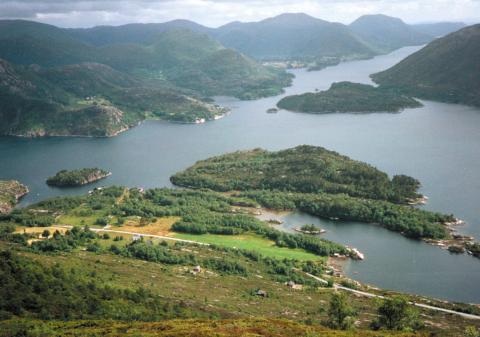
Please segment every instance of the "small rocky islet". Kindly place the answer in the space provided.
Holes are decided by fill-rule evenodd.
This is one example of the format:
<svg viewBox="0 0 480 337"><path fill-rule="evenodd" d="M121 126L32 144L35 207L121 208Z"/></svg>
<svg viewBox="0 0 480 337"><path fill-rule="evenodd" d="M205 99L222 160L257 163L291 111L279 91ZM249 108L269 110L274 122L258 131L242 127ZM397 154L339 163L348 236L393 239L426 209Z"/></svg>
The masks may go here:
<svg viewBox="0 0 480 337"><path fill-rule="evenodd" d="M97 168L82 168L84 169L68 170L62 170L56 173L56 175L48 178L46 182L49 186L64 187L71 187L80 186L92 183L105 178L111 175L111 172Z"/></svg>

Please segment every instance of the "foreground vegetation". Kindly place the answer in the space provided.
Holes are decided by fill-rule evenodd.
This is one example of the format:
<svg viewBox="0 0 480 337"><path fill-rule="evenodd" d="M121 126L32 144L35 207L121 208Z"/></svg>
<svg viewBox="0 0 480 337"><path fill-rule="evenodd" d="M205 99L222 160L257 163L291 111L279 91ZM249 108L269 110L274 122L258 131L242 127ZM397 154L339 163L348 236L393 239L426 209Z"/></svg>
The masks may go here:
<svg viewBox="0 0 480 337"><path fill-rule="evenodd" d="M97 335L114 337L119 336L156 336L180 337L187 336L205 337L216 336L220 337L239 336L265 336L288 337L294 336L315 337L416 337L429 336L425 333L378 332L364 331L335 331L324 327L308 325L292 321L279 319L250 318L219 320L177 320L149 323L138 322L106 321L74 321L70 322L29 320L13 320L0 322L0 328L4 333L0 332L0 337L41 334L41 336L88 336Z"/></svg>
<svg viewBox="0 0 480 337"><path fill-rule="evenodd" d="M316 216L332 219L376 223L414 238L427 238L442 239L450 236L444 223L454 221L453 216L425 211L403 205L421 197L417 190L421 184L415 179L404 175L397 175L391 179L384 173L367 164L356 161L323 148L308 146L300 146L293 149L276 152L257 150L233 153L201 161L186 170L175 175L170 179L173 183L181 186L195 188L207 188L221 192L235 191L237 196L255 201L264 207L280 210L292 210L297 209Z"/></svg>
<svg viewBox="0 0 480 337"><path fill-rule="evenodd" d="M396 325L387 330L387 325L373 325L388 317L397 317L392 322L413 323L401 311L398 315L382 314L381 308L388 302L377 303L371 299L344 294L339 304L331 289L317 282L304 282L303 288L291 289L283 283L297 275L296 284L302 281L303 270L316 274L322 273L317 264L265 258L240 250L181 244L170 244L161 240L132 242L129 236L106 237L80 228L66 234L67 240L79 244L70 250L56 251L42 251L37 245L27 246L0 241L1 255L0 272L4 281L0 289L2 293L0 329L2 336L33 335L49 336L60 335L84 336L94 333L114 336L145 335L190 335L199 328L198 334L208 336L216 332L231 335L231 329L244 336L254 331L261 334L283 336L277 329L279 324L286 335L315 336L425 336L435 332L443 336L463 336L464 329L476 322L440 313L423 311L422 320L426 323L415 326L420 332L396 332ZM42 242L64 240L57 234ZM245 270L228 268L228 264L244 266ZM195 263L200 263L201 269L195 271ZM348 328L355 330L343 332L337 329ZM290 275L283 275L283 270L289 271ZM256 295L262 290L266 296ZM99 250L92 249L96 242ZM323 326L329 326L336 330L329 330ZM347 320L351 326L343 325ZM372 332L371 328L382 329Z"/></svg>
<svg viewBox="0 0 480 337"><path fill-rule="evenodd" d="M381 87L375 87L370 85L347 82L333 83L328 90L316 93L307 93L299 95L288 96L280 100L277 105L279 108L292 111L312 113L332 113L343 112L348 113L391 112L397 112L406 108L411 108L420 107L421 105L418 101L395 90L387 90Z"/></svg>
<svg viewBox="0 0 480 337"><path fill-rule="evenodd" d="M85 196L53 198L3 216L0 220L0 274L3 280L0 289L0 325L3 336L23 335L42 336L65 335L80 336L92 334L121 335L190 335L198 329L198 335L229 335L233 330L240 335L255 332L268 335L283 336L277 325L285 325L281 330L287 335L293 334L309 336L423 336L430 332L441 332L443 336L459 336L472 323L458 317L435 312L423 311L422 320L417 321L419 315L408 305L400 311L385 310L390 303L348 295L332 295L332 286L336 282L385 295L390 293L370 289L333 277L330 269L319 255L348 252L342 246L310 236L286 234L273 229L248 214L256 202L242 196L228 196L214 192L189 190L154 189L145 191L115 187L109 187ZM205 237L208 245L173 241L180 237L201 241ZM158 237L141 237L134 232L163 234ZM475 313L475 307L467 306L461 309ZM234 244L235 238L245 241L244 245ZM206 234L184 234L199 231ZM309 275L320 277L323 281L316 280ZM397 330L418 332L392 332ZM338 331L347 328L355 331ZM373 333L369 329L381 329Z"/></svg>
<svg viewBox="0 0 480 337"><path fill-rule="evenodd" d="M55 176L49 177L46 181L48 185L61 187L74 186L78 186L87 184L92 183L101 179L105 178L111 174L110 172L101 169L95 168L82 168L84 169L70 170L62 170L56 173Z"/></svg>

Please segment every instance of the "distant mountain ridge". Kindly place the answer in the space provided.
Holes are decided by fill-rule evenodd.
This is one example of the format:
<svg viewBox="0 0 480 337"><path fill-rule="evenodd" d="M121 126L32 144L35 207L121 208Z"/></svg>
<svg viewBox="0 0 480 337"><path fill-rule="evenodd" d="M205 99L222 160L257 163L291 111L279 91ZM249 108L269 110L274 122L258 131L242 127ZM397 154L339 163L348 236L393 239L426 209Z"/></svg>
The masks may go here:
<svg viewBox="0 0 480 337"><path fill-rule="evenodd" d="M258 22L246 23L232 23L221 27L213 32L213 36L219 40L222 44L258 59L288 59L309 58L327 56L336 57L357 55L367 57L372 55L372 51L354 36L347 26L318 19L302 13L284 14Z"/></svg>
<svg viewBox="0 0 480 337"><path fill-rule="evenodd" d="M413 45L421 45L430 42L435 37L419 31L411 26L406 24L400 19L383 15L365 15L352 22L349 26L352 31L377 53L384 53L392 51L401 47Z"/></svg>
<svg viewBox="0 0 480 337"><path fill-rule="evenodd" d="M422 49L408 57L389 69L372 75L373 80L382 86L395 88L416 97L454 103L461 103L480 107L480 23L462 29L432 42Z"/></svg>
<svg viewBox="0 0 480 337"><path fill-rule="evenodd" d="M175 20L163 23L139 24L130 24L119 26L102 26L84 29L68 29L67 33L87 43L97 46L121 43L151 43L155 35L171 29L187 29L200 33L208 34L226 46L258 60L270 60L309 59L335 57L342 59L369 57L381 53L385 53L397 48L409 45L420 45L428 42L440 35L446 34L462 27L460 23L451 23L447 22L417 25L408 25L399 19L382 15L369 15L361 17L351 24L347 25L325 21L302 13L287 13L255 22L232 22L217 28L211 28L186 20ZM388 44L389 39L394 42Z"/></svg>

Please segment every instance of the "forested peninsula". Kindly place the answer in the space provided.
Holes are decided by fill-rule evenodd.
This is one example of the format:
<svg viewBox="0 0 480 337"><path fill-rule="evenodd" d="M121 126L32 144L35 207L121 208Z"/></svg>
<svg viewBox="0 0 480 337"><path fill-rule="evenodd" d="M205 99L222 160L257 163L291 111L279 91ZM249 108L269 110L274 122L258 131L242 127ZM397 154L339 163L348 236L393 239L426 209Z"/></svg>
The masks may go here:
<svg viewBox="0 0 480 337"><path fill-rule="evenodd" d="M415 108L423 105L413 98L401 93L397 90L389 89L363 84L347 82L339 82L332 84L328 90L319 92L288 96L280 100L277 104L279 108L292 111L317 114L326 113L358 113L381 112L398 112L407 108Z"/></svg>
<svg viewBox="0 0 480 337"><path fill-rule="evenodd" d="M254 200L264 207L281 210L299 210L322 218L375 223L413 238L444 239L449 238L450 234L446 224L455 221L454 216L422 210L409 205L422 198L418 191L421 182L409 176L397 175L390 179L388 175L369 165L320 147L308 146L301 146L291 149L275 152L271 152L260 149L232 153L200 161L191 167L171 177L171 181L177 185L192 188L206 188L223 192L234 192L240 197L244 197Z"/></svg>

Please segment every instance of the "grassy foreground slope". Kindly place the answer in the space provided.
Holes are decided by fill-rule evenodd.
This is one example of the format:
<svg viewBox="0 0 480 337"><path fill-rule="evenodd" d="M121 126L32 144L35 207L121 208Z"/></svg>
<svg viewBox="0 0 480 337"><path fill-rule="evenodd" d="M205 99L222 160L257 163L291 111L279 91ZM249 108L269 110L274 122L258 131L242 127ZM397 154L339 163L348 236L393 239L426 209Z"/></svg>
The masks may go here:
<svg viewBox="0 0 480 337"><path fill-rule="evenodd" d="M428 324L424 331L415 333L380 331L373 332L366 330L374 312L372 300L349 295L349 299L360 315L355 330L346 332L331 330L319 325L326 319L327 303L333 290L310 286L295 291L280 283L273 281L260 265L252 261L252 268L257 268L256 274L240 275L221 273L209 268L204 269L199 273L191 273L192 267L145 261L103 253L77 251L52 255L34 253L0 242L2 249L8 248L11 252L2 252L1 272L4 277L3 290L10 292L1 304L0 336L90 336L95 335L120 336L211 336L216 333L220 336L230 336L234 333L243 336L259 335L268 336L427 336L429 331L442 332L442 336L459 336L469 322L455 317L424 311L426 320L440 323ZM226 253L210 251L195 246L171 247L179 253L183 250L196 254L220 257ZM254 294L259 288L267 292L268 297L259 297ZM243 263L244 257L238 257L239 262Z"/></svg>
<svg viewBox="0 0 480 337"><path fill-rule="evenodd" d="M372 75L373 80L382 86L388 88L392 87L415 97L454 103L459 103L476 106L480 106L480 25L476 24L462 29L432 42L419 51L411 55L390 69Z"/></svg>
<svg viewBox="0 0 480 337"><path fill-rule="evenodd" d="M430 333L439 333L443 336L461 336L467 325L474 323L458 316L424 310L412 313L412 323L421 317L415 327L418 333L370 331L370 324L378 318L377 304L373 298L345 295L355 312L354 331L327 330L324 326L331 323L329 311L333 282L378 294L390 296L390 292L367 287L335 276L321 255L347 252L342 246L310 236L281 233L250 215L257 205L253 200L206 191L160 189L144 190L110 187L94 191L87 196L53 198L0 217L0 274L2 278L0 289L0 336L82 336L96 334L111 336L141 336L160 335L173 336L248 335L253 333L269 336L426 336ZM178 242L176 233L183 230L197 234L192 239L206 235L219 240L207 245L191 242ZM473 306L434 302L433 304L474 313L479 311ZM432 304L431 300L412 296L408 300ZM227 242L237 238L249 244L234 246ZM314 275L327 281L316 280L309 275Z"/></svg>
<svg viewBox="0 0 480 337"><path fill-rule="evenodd" d="M263 206L274 209L287 210L297 209L318 216L332 219L376 223L413 238L431 238L442 239L450 236L444 223L454 221L453 216L424 211L403 204L413 203L421 196L417 191L421 183L410 176L397 175L390 179L388 175L365 163L359 162L320 147L308 146L299 146L295 148L276 152L269 152L261 149L232 153L200 161L191 167L170 177L172 182L180 186L195 188L207 188L218 191L236 191L238 195L254 200Z"/></svg>
<svg viewBox="0 0 480 337"><path fill-rule="evenodd" d="M348 82L340 82L338 83L333 83L328 90L316 93L308 93L297 95L288 96L280 100L277 104L279 108L292 111L312 113L324 113L347 112L361 113L376 112L397 112L406 108L413 108L421 106L419 102L412 98L402 94L397 91L385 89L368 85Z"/></svg>

